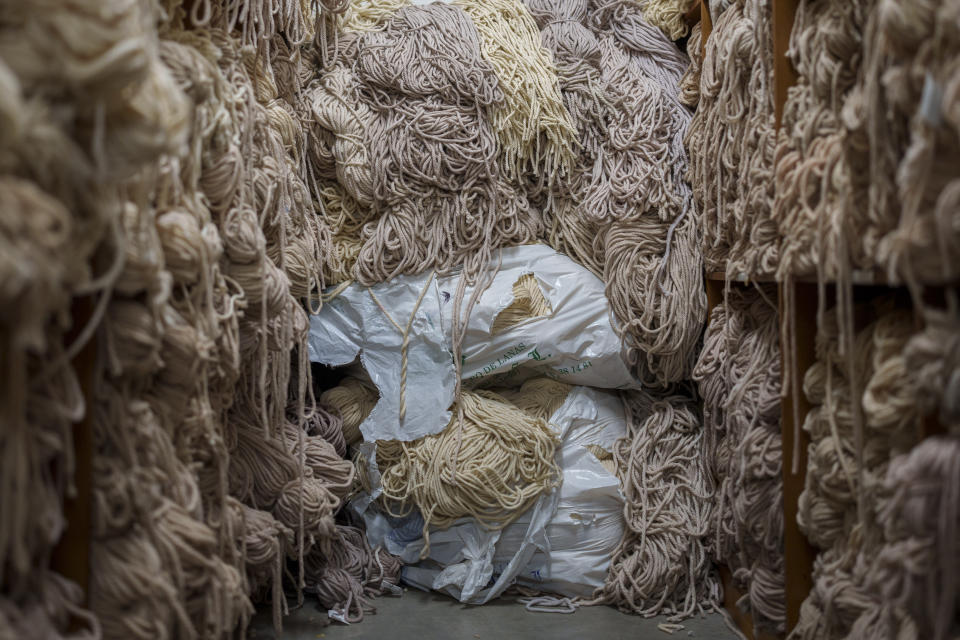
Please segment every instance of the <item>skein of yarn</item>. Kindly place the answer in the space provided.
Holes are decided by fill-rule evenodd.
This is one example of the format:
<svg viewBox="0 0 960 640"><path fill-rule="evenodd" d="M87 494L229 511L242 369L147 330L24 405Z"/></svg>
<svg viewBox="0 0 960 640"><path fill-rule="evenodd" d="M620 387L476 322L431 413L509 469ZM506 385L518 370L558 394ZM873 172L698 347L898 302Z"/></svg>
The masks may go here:
<svg viewBox="0 0 960 640"><path fill-rule="evenodd" d="M704 420L710 457L718 483L712 552L717 561L727 565L744 596L737 605L750 613L755 627L782 634L785 630L786 616L783 535L783 501L780 388L779 319L776 308L771 302L777 292L771 287L755 290L730 287L722 303L713 310L693 377L704 400Z"/></svg>
<svg viewBox="0 0 960 640"><path fill-rule="evenodd" d="M612 604L625 611L645 616L668 615L671 622L719 607L721 585L709 559L708 546L712 527L714 483L707 456L706 436L694 399L682 392L654 394L638 391L623 393L627 413L628 437L618 442L613 454L625 501L624 514L627 526L624 536L613 555L606 584L595 594L594 602Z"/></svg>
<svg viewBox="0 0 960 640"><path fill-rule="evenodd" d="M523 513L540 494L556 487L559 482L559 470L554 456L558 441L544 419L531 416L491 391L464 391L462 395L463 422L458 428L456 416L442 433L411 442L377 442L376 459L381 475L384 508L395 517L404 517L416 506L422 515L425 545L420 558L429 555L429 527L445 528L461 517L472 516L481 526L492 529L502 529Z"/></svg>
<svg viewBox="0 0 960 640"><path fill-rule="evenodd" d="M774 155L776 139L773 102L773 60L770 7L767 3L752 0L734 5L717 18L706 47L701 70L699 102L686 139L691 158L690 179L698 205L702 232L704 261L708 271L723 272L731 279L742 275L761 277L774 275L779 262L780 235L771 217L774 195Z"/></svg>

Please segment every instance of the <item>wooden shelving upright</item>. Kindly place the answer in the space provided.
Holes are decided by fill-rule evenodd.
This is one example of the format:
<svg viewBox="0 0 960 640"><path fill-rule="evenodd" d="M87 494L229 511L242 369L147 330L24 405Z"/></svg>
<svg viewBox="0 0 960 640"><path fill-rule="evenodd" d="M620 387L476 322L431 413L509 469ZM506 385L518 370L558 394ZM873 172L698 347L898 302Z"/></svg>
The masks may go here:
<svg viewBox="0 0 960 640"><path fill-rule="evenodd" d="M93 434L93 385L97 354L97 343L94 337L79 352L71 362L80 385L84 400L85 409L83 418L73 426L74 469L73 477L66 480L76 490L65 498L63 510L66 527L50 558L51 569L77 584L83 589L86 601L89 597L90 571L90 549L92 536ZM79 336L83 327L90 321L93 314L93 301L87 297L75 299L72 309L73 326L65 338L68 345ZM77 621L72 621L71 626L75 628Z"/></svg>

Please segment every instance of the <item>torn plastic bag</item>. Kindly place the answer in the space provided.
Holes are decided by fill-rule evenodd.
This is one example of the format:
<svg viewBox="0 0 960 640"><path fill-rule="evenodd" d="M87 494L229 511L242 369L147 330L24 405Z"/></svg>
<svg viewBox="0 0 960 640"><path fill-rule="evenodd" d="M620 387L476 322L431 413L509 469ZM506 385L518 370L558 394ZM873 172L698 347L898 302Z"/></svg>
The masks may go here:
<svg viewBox="0 0 960 640"><path fill-rule="evenodd" d="M640 388L622 357L622 342L613 327L602 281L569 258L542 244L502 249L500 265L492 284L481 294L470 315L462 349L462 376L465 386L516 386L531 377L544 376L569 384L605 388ZM387 440L410 441L442 431L450 421L455 377L452 349L453 300L461 275L436 279L430 274L402 276L370 288L351 284L310 319L309 359L336 367L351 363L358 357L379 391L380 401L360 427L366 441ZM400 422L402 332L416 309L409 337L404 424ZM541 315L524 316L525 304L546 309ZM527 284L521 293L531 300L518 300L518 285ZM469 300L474 289L467 287L464 301ZM512 314L513 323L504 323L505 314Z"/></svg>
<svg viewBox="0 0 960 640"><path fill-rule="evenodd" d="M368 496L362 495L350 503L351 509L365 519L370 545L381 545L407 563L402 572L405 583L427 590L432 589L447 593L465 603L484 604L515 583L568 596L587 596L603 584L612 554L623 533L623 497L616 477L593 452L612 451L616 441L627 434L622 403L616 393L575 386L549 422L563 440L558 454L563 480L560 489L541 496L527 512L502 531L488 531L466 517L445 530L430 529L430 555L421 562L423 519L417 511L403 518L392 518L382 513Z"/></svg>

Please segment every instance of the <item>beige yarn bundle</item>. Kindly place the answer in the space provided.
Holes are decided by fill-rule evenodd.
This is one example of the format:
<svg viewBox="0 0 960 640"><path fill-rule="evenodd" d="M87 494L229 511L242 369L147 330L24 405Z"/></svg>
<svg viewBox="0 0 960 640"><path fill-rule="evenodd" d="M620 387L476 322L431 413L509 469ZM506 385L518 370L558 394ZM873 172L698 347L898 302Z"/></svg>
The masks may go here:
<svg viewBox="0 0 960 640"><path fill-rule="evenodd" d="M812 542L823 550L814 566L814 587L802 607L800 619L791 636L798 638L846 637L855 633L854 624L863 624L891 606L870 586L871 576L862 570L863 563L872 563L888 541L876 518L887 509L882 483L894 457L911 452L917 439L916 426L920 416L915 383L907 369L903 350L915 328L907 312L886 313L857 335L852 361L860 379L867 381L860 398L851 397L849 361L838 352L836 313L828 312L818 345L818 361L807 373L803 388L815 406L808 415L804 427L811 433L806 486L800 500L799 523ZM901 637L916 637L916 614L901 610L894 613ZM864 423L858 427L853 417L859 401Z"/></svg>
<svg viewBox="0 0 960 640"><path fill-rule="evenodd" d="M672 40L676 40L688 34L689 28L685 20L685 15L694 5L695 0L647 0L644 7L644 16L649 23L663 30L666 35Z"/></svg>
<svg viewBox="0 0 960 640"><path fill-rule="evenodd" d="M616 605L621 610L646 616L667 615L673 621L715 609L719 604L721 586L707 554L714 507L714 483L707 457L707 439L695 401L683 392L653 395L643 391L623 393L627 413L628 437L619 441L614 451L617 473L625 499L624 514L627 526L624 536L613 555L606 583L595 595L594 602Z"/></svg>
<svg viewBox="0 0 960 640"><path fill-rule="evenodd" d="M338 412L343 422L343 430L346 442L350 445L355 444L363 439L359 426L372 411L379 399L378 391L372 385L353 377L346 377L335 387L324 392L319 399L322 403L331 407Z"/></svg>
<svg viewBox="0 0 960 640"><path fill-rule="evenodd" d="M777 295L773 286L755 290L732 287L727 290L724 302L713 310L694 375L704 402L704 422L710 449L709 454L718 483L712 552L717 561L730 568L734 579L745 595L737 605L750 612L755 627L783 634L785 626L782 463L780 394L779 317L772 301Z"/></svg>
<svg viewBox="0 0 960 640"><path fill-rule="evenodd" d="M426 543L421 556L429 555L429 527L447 528L461 517L471 517L486 528L499 529L508 525L526 510L540 494L559 485L559 470L554 456L558 442L546 421L523 412L495 393L487 391L464 391L461 400L464 420L458 429L456 416L443 432L411 442L377 441L377 464L380 471L383 492L382 503L391 515L401 518L417 507L424 518L424 536Z"/></svg>
<svg viewBox="0 0 960 640"><path fill-rule="evenodd" d="M756 0L732 5L718 17L707 43L700 79L699 104L687 135L691 161L689 176L697 201L703 238L704 259L707 270L724 273L729 277L769 277L775 273L779 262L780 234L771 217L774 194L774 155L776 140L773 101L773 62L770 5Z"/></svg>
<svg viewBox="0 0 960 640"><path fill-rule="evenodd" d="M577 129L583 147L570 180L537 197L544 199L548 241L605 278L608 296L637 375L649 384L666 385L689 377L705 313L698 233L692 219L692 197L684 180L686 157L682 142L691 115L679 101L678 84L687 66L685 56L656 28L647 23L638 4L615 2L542 3L530 0L528 6L540 26L543 43L554 53L563 97Z"/></svg>
<svg viewBox="0 0 960 640"><path fill-rule="evenodd" d="M849 279L850 268L870 266L866 257L873 254L877 239L859 205L861 183L853 172L857 165L850 162L844 152L843 109L850 102L860 66L866 12L872 3L866 0L847 3L801 2L796 15L788 54L799 76L797 84L788 91L776 153L776 191L773 214L781 236L790 240L783 243L777 275L778 279L816 273L819 277Z"/></svg>

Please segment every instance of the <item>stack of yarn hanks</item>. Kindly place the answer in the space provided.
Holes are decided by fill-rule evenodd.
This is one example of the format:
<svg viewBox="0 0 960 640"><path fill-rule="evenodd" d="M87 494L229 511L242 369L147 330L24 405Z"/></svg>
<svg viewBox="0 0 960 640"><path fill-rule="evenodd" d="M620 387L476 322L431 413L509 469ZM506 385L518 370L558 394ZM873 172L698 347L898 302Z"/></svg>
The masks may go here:
<svg viewBox="0 0 960 640"><path fill-rule="evenodd" d="M773 98L773 51L770 4L759 0L733 4L717 17L702 56L698 46L690 54L701 66L699 101L687 138L691 161L690 178L699 210L705 264L708 271L725 273L729 277L769 277L775 273L779 262L780 234L771 216L775 189L773 172L776 137Z"/></svg>
<svg viewBox="0 0 960 640"><path fill-rule="evenodd" d="M956 71L960 58L960 40L956 25L959 10L954 3L858 0L846 3L805 0L798 7L788 53L799 75L798 84L789 90L776 157L777 190L773 215L785 239L778 276L818 273L822 277L849 279L850 268L877 269L893 282L905 282L913 286L954 280L959 276L960 234L952 222L960 191L960 181L954 169L960 160L960 122L956 108L959 85Z"/></svg>
<svg viewBox="0 0 960 640"><path fill-rule="evenodd" d="M755 626L776 633L783 633L785 626L782 459L781 431L779 318L776 306L776 288L768 286L754 289L731 287L726 293L725 301L712 311L694 376L704 403L704 420L709 442L709 458L719 485L711 549L716 560L728 566L744 595L738 605L750 613Z"/></svg>
<svg viewBox="0 0 960 640"><path fill-rule="evenodd" d="M917 333L912 316L879 301L868 312L881 317L858 333L853 354L840 354L836 313L828 311L818 342L818 361L807 372L803 387L813 406L803 427L811 434L806 486L800 500L799 523L806 534L821 551L814 566L814 585L801 610L800 619L791 638L841 638L854 637L951 638L957 613L955 576L958 569L957 533L960 522L960 497L956 489L960 473L960 441L955 403L944 375L956 377L956 314L928 313L929 325ZM917 442L924 413L940 412L948 433ZM945 351L931 349L933 340L943 340L948 326L955 336L944 341Z"/></svg>
<svg viewBox="0 0 960 640"><path fill-rule="evenodd" d="M682 617L717 605L719 588L711 569L705 541L711 522L712 481L706 466L680 469L703 456L705 441L693 394L675 391L691 377L706 313L700 238L683 143L692 116L680 90L689 61L662 30L648 21L656 8L625 1L459 0L453 3L413 6L399 1L361 3L346 13L336 41L328 41L322 57L326 64L308 83L298 111L310 144L307 159L313 193L335 246L324 272L328 284L377 283L399 275L464 268L463 283L486 284L484 269L499 247L544 240L603 278L628 359L638 379L659 391L635 402L656 402L656 419L638 411L621 457L623 479L630 477L631 529L601 599L650 616L664 611ZM457 514L494 512L502 523L497 500L483 500L483 511L456 500L439 499L433 484L460 473L458 459L477 421L458 419L431 442L377 444L395 514L416 506L441 525ZM377 398L373 390L353 380L323 395L330 402L340 402L349 442L359 440L359 423ZM657 515L640 504L647 490L676 506L679 520L662 545L646 535ZM683 475L637 476L646 456ZM423 452L443 450L449 471L419 470L430 458ZM453 413L467 411L474 398L462 392ZM468 315L471 306L459 290L453 302ZM647 562L657 563L657 573L644 573ZM685 416L683 426L671 423L677 412ZM689 488L689 494L673 490L677 481ZM660 426L656 434L645 426L650 419Z"/></svg>
<svg viewBox="0 0 960 640"><path fill-rule="evenodd" d="M285 607L283 575L296 587L318 581L327 585L319 597L328 608L358 611L385 581L397 581L398 565L342 531L332 518L354 481L338 419L315 406L306 358L307 312L298 300L321 286L329 235L305 185L306 138L295 115L305 69L299 52L315 34L315 21L307 4L288 1L276 16L270 3L192 3L190 13L176 2L151 3L48 1L7 7L0 58L3 88L2 189L3 301L17 312L3 318L11 374L3 382L5 421L0 489L7 516L0 527L0 635L67 637L70 615L83 617L89 628L109 638L210 637L241 632L252 611L251 598L272 594L277 622ZM62 499L71 491L74 465L70 426L86 414L93 416L93 518L89 597L91 613L77 608L83 592L46 567L51 548L63 531ZM97 368L77 373L71 361L91 339L97 342ZM92 313L70 303L88 296ZM375 558L355 570L356 557ZM342 569L342 581L325 577ZM92 396L80 391L92 381Z"/></svg>

